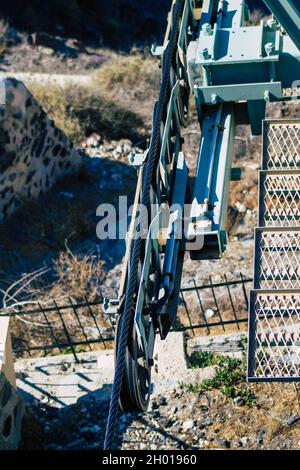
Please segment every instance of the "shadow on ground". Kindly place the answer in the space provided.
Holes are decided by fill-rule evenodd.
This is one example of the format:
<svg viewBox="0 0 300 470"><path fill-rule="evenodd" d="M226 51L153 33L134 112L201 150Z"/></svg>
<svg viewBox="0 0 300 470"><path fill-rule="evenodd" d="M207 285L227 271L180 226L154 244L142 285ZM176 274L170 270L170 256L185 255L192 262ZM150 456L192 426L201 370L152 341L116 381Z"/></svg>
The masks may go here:
<svg viewBox="0 0 300 470"><path fill-rule="evenodd" d="M24 274L32 272L46 266L51 267L60 254L70 248L73 254L98 256L104 263L104 268L108 271L121 262L124 254L125 244L124 240L99 240L96 235L96 227L101 218L96 216L96 208L103 203L110 203L116 207L117 223L123 215L119 213L118 198L122 195L128 195L129 201L133 200L136 181L136 171L131 167L121 162L103 158L86 158L78 175L67 177L36 201L25 203L22 208L8 220L0 225L0 288L4 290Z"/></svg>
<svg viewBox="0 0 300 470"><path fill-rule="evenodd" d="M41 396L43 400L38 400L29 393L22 391L27 404L26 412L23 425L22 449L31 450L35 449L52 450L99 450L103 449L107 419L109 410L109 399L111 391L111 384L105 384L100 388L92 392L88 391L90 379L87 375L76 373L80 376L81 384L85 379L88 387L84 390L86 394L80 397L75 404L67 405L53 394L49 392L49 387L44 386L43 379L31 386L34 393ZM155 443L163 445L164 441L168 440L168 446L177 449L194 449L194 447L187 444L179 438L177 433L169 429L175 424L175 420L170 420L166 429L157 417L157 410L151 410L145 414L133 413L119 414L114 446L115 449L120 449L123 443L133 449L139 449L142 441L145 449L150 449L150 444L154 442L153 438L149 439L151 433L155 433ZM26 377L21 380L26 386Z"/></svg>

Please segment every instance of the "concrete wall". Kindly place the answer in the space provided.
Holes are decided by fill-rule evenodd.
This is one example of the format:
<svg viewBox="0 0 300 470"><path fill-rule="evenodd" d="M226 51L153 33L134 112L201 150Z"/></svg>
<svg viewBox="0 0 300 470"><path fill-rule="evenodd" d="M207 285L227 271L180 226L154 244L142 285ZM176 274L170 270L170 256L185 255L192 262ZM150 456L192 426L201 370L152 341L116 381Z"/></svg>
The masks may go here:
<svg viewBox="0 0 300 470"><path fill-rule="evenodd" d="M16 388L16 381L14 369L10 334L9 333L9 317L0 317L0 450L14 450L18 448L20 443L21 437L22 421L24 410L23 400Z"/></svg>
<svg viewBox="0 0 300 470"><path fill-rule="evenodd" d="M81 157L67 137L55 125L53 121L48 118L46 114L27 89L23 83L11 78L0 81L1 91L5 91L5 104L0 105L0 221L9 216L27 200L36 198L49 189L59 179L79 168L81 161Z"/></svg>

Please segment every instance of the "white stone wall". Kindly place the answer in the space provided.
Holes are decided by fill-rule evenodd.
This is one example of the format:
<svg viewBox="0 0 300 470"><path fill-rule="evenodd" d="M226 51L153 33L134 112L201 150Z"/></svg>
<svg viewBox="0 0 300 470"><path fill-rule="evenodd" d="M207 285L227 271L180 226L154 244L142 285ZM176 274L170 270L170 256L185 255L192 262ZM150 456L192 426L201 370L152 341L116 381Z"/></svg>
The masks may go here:
<svg viewBox="0 0 300 470"><path fill-rule="evenodd" d="M18 449L21 439L22 420L24 411L24 405L22 397L6 378L4 374L0 374L0 450L13 450Z"/></svg>
<svg viewBox="0 0 300 470"><path fill-rule="evenodd" d="M35 100L23 83L9 77L0 83L2 89L5 84L5 104L0 104L0 221L9 216L22 205L23 201L36 198L49 189L59 179L72 172L78 170L81 162L81 157L68 138L55 125L53 121L49 119L43 109Z"/></svg>

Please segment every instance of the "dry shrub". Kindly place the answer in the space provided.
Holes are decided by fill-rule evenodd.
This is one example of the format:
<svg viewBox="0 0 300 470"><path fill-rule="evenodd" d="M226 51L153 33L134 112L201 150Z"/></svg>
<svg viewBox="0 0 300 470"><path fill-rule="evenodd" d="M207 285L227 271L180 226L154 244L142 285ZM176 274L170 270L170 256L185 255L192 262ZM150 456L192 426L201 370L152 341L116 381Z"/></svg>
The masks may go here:
<svg viewBox="0 0 300 470"><path fill-rule="evenodd" d="M55 123L71 140L76 141L84 136L79 121L76 117L72 116L69 110L68 97L71 89L66 90L57 85L46 86L38 83L32 83L29 87L34 97L47 113L50 118L54 120Z"/></svg>
<svg viewBox="0 0 300 470"><path fill-rule="evenodd" d="M87 298L92 301L99 297L101 290L101 285L104 277L103 262L98 259L98 256L88 255L79 256L68 251L61 253L58 259L54 261L54 268L56 280L53 284L51 290L47 292L47 297L57 299L71 297L79 301Z"/></svg>
<svg viewBox="0 0 300 470"><path fill-rule="evenodd" d="M67 251L61 252L58 258L54 260L51 266L45 267L33 272L25 274L18 280L11 284L4 294L3 302L6 308L23 307L30 308L38 302L46 306L53 303L53 299L59 303L69 299L80 302L87 300L92 301L98 299L101 295L101 287L105 276L104 269L104 262L100 260L99 253L81 255L73 254L68 248Z"/></svg>
<svg viewBox="0 0 300 470"><path fill-rule="evenodd" d="M259 25L262 19L266 20L269 18L262 10L258 9L254 9L251 13L250 16L249 25L254 26L255 26Z"/></svg>
<svg viewBox="0 0 300 470"><path fill-rule="evenodd" d="M160 72L157 61L140 53L134 53L128 56L111 54L111 60L92 75L92 86L75 85L64 87L57 85L45 85L34 83L29 85L30 90L36 99L59 128L75 143L79 143L86 137L95 132L108 139L130 138L133 142L139 141L146 135L151 126L152 113L154 102L158 95L160 76Z"/></svg>
<svg viewBox="0 0 300 470"><path fill-rule="evenodd" d="M129 55L116 55L112 59L99 69L92 74L92 83L95 90L99 90L109 101L129 110L136 115L140 116L148 133L152 126L152 117L154 104L158 97L161 74L157 60L152 57L137 52L133 52Z"/></svg>
<svg viewBox="0 0 300 470"><path fill-rule="evenodd" d="M153 98L157 92L161 74L156 60L138 53L133 53L130 55L120 55L115 57L98 70L94 72L92 77L94 86L109 93L119 99L137 99L142 101L146 101Z"/></svg>
<svg viewBox="0 0 300 470"><path fill-rule="evenodd" d="M54 120L55 124L75 143L78 143L95 131L106 138L117 139L125 137L135 139L143 125L142 119L130 110L116 103L103 94L96 92L91 87L77 86L71 86L67 88L63 88L57 85L47 86L35 83L30 85L30 90L35 98L45 110L50 118Z"/></svg>
<svg viewBox="0 0 300 470"><path fill-rule="evenodd" d="M61 345L69 344L69 338L74 342L101 339L100 330L105 332L104 336L111 336L113 332L111 323L99 305L93 307L84 304L99 300L101 293L101 287L104 277L103 263L100 259L98 254L75 255L67 247L67 251L61 253L58 259L54 261L52 266L25 275L8 289L6 295L7 304L5 311L18 313L19 309L31 312L28 316L18 315L11 318L11 330L14 349L19 351L18 355L26 357L28 347L49 346L53 344L53 339ZM65 346L59 348L55 346L46 351L53 355L64 350ZM57 307L65 306L60 312L63 317L64 323L69 333L69 337L66 335ZM39 356L45 353L37 349L33 352L33 356ZM41 307L51 310L39 311L32 313L32 309L37 309ZM104 348L103 344L95 345L95 349ZM77 352L81 352L85 349L80 346ZM97 317L97 325L94 318ZM69 351L68 347L65 352Z"/></svg>

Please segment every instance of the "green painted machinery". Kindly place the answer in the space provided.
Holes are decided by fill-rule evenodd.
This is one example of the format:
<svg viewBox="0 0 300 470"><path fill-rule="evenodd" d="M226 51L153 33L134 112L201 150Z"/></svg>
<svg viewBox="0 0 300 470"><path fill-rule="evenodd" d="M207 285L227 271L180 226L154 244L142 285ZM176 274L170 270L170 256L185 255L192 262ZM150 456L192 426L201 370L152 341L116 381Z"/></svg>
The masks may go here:
<svg viewBox="0 0 300 470"><path fill-rule="evenodd" d="M259 25L251 26L248 5L245 0L173 0L164 44L153 48L153 53L161 61L162 75L160 94L154 110L152 140L144 158L131 157L138 170L138 183L133 214L128 235L124 268L118 300L107 304L107 309L119 315L116 346L116 366L106 438L105 448L111 448L118 407L126 411L147 409L151 392L151 369L154 363L153 353L156 333L166 339L176 315L184 255L187 251L194 260L221 258L228 242L226 229L229 183L233 175L231 171L236 125L250 125L253 136L261 134L267 103L296 100L300 83L300 6L299 0L264 0L274 15L268 21L262 20ZM189 185L188 166L185 157L181 129L188 126L190 99L195 99L199 122L200 138L196 172L193 185ZM137 210L140 202L146 211ZM136 237L137 232L145 236Z"/></svg>

